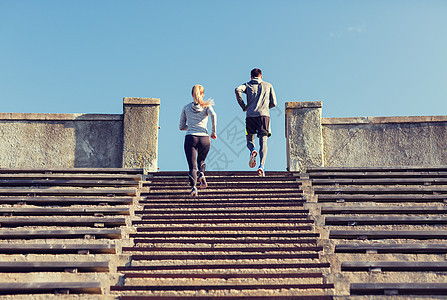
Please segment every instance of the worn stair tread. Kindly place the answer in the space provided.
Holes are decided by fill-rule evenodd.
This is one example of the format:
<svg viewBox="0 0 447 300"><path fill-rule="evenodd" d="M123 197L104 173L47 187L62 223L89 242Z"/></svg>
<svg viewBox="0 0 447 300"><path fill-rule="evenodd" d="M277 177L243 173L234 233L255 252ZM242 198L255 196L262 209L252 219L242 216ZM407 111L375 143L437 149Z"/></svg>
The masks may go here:
<svg viewBox="0 0 447 300"><path fill-rule="evenodd" d="M286 237L290 238L311 237L318 237L320 233L242 233L237 233L142 233L130 234L130 238L191 238L189 237L196 238L205 238L209 237L218 238L241 238L250 237L254 238L256 237L263 238ZM447 236L447 230L446 232L446 238Z"/></svg>
<svg viewBox="0 0 447 300"><path fill-rule="evenodd" d="M135 238L134 243L140 244L155 243L160 244L164 243L171 244L199 244L214 244L212 245L221 244L273 244L277 245L282 244L316 244L317 240L308 238L306 239L302 238L298 239L254 239L250 238L240 239L229 238L223 239L224 238L217 239L191 238L174 239L150 238Z"/></svg>
<svg viewBox="0 0 447 300"><path fill-rule="evenodd" d="M12 205L21 203L30 205L45 206L49 205L68 206L76 204L85 205L99 205L103 204L114 205L128 205L133 203L133 198L129 197L114 197L116 196L111 194L104 196L102 195L94 197L86 197L82 195L78 197L67 197L62 195L44 196L4 196L0 196L0 204L8 204Z"/></svg>
<svg viewBox="0 0 447 300"><path fill-rule="evenodd" d="M132 286L111 286L111 290L116 291L154 291L177 290L216 290L239 289L248 290L259 289L331 289L335 286L332 284L276 284L278 285L270 284L245 284L233 285L227 284L229 285L154 285Z"/></svg>
<svg viewBox="0 0 447 300"><path fill-rule="evenodd" d="M215 208L217 204L204 204L199 202L194 204L153 204L149 201L140 201L140 204L145 204L143 209L171 209L176 208L174 209L197 208ZM261 205L264 207L290 207L303 206L304 200L300 201L294 201L278 203L261 203L263 204L255 203L239 203L229 204L223 203L219 204L219 208L248 207L258 207ZM152 205L146 205L150 203Z"/></svg>
<svg viewBox="0 0 447 300"><path fill-rule="evenodd" d="M89 180L83 179L0 179L0 187L18 187L20 186L24 187L31 186L52 186L57 187L61 186L74 187L108 187L121 186L125 187L130 186L138 186L139 182L138 181L120 180L93 179Z"/></svg>
<svg viewBox="0 0 447 300"><path fill-rule="evenodd" d="M267 199L256 200L244 198L236 199L220 200L218 204L233 204L248 203L262 205L276 203L292 203L304 201L303 197L293 197L295 198L277 199L271 199L265 200ZM160 199L140 200L139 203L145 203L157 205L160 204L171 204L180 205L184 204L188 205L193 204L212 204L216 205L216 200L207 200L200 198L199 201L193 198L188 199Z"/></svg>
<svg viewBox="0 0 447 300"><path fill-rule="evenodd" d="M221 296L213 295L211 299L222 300L239 300L243 299L264 300L326 300L332 300L334 296L328 295L320 295L312 293L312 295L305 295L283 296L277 296L269 295L268 297L262 296ZM154 296L130 295L124 295L119 298L122 300L150 300L154 299L165 300L174 300L178 299L187 300L210 300L210 296L160 296L162 295Z"/></svg>
<svg viewBox="0 0 447 300"><path fill-rule="evenodd" d="M117 227L126 225L125 218L117 217L113 218L109 217L95 217L85 216L81 218L77 217L17 217L0 217L0 227L9 227L32 226L69 226L73 227L84 226L95 226L95 224L104 224L101 226L110 227Z"/></svg>
<svg viewBox="0 0 447 300"><path fill-rule="evenodd" d="M20 179L49 179L53 180L58 179L83 180L120 180L137 181L141 181L143 177L142 174L109 174L105 173L101 174L95 173L71 173L67 174L61 173L41 173L43 174L35 173L0 173L0 180L7 180L11 179L15 180Z"/></svg>
<svg viewBox="0 0 447 300"><path fill-rule="evenodd" d="M254 263L248 264L244 263L230 264L199 264L195 265L191 264L185 265L158 265L136 266L130 266L118 267L118 271L143 271L166 270L188 270L201 269L205 270L218 269L296 269L327 268L331 267L329 263L313 262L307 263Z"/></svg>
<svg viewBox="0 0 447 300"><path fill-rule="evenodd" d="M447 177L447 169L444 171L399 171L401 170L393 171L387 171L383 172L379 171L364 171L366 172L358 171L354 171L350 172L346 171L322 172L313 172L309 173L309 177L311 180L324 178L328 179L349 178L355 179L356 178L414 178L431 178L429 177L438 178L443 178Z"/></svg>
<svg viewBox="0 0 447 300"><path fill-rule="evenodd" d="M420 207L412 206L388 206L384 207L372 206L322 206L321 209L321 214L447 214L447 207L443 206L418 206Z"/></svg>
<svg viewBox="0 0 447 300"><path fill-rule="evenodd" d="M78 215L82 216L89 215L101 214L106 215L129 215L129 207L85 207L81 208L77 207L52 208L30 207L0 207L0 217L3 213L3 215L23 216L23 215L30 216L52 216L59 215L63 216L68 215Z"/></svg>
<svg viewBox="0 0 447 300"><path fill-rule="evenodd" d="M57 253L55 254L64 253L79 253L79 251L87 251L91 254L116 254L115 245L103 244L90 244L86 243L74 244L27 244L22 243L18 244L0 244L0 254L32 253L42 253L46 254Z"/></svg>
<svg viewBox="0 0 447 300"><path fill-rule="evenodd" d="M112 195L136 195L136 189L128 189L124 188L108 189L89 188L57 189L38 188L26 189L10 189L0 188L0 195L4 196L25 195L25 196L32 195L58 195L62 196L65 195L69 196L70 195Z"/></svg>
<svg viewBox="0 0 447 300"><path fill-rule="evenodd" d="M402 202L444 202L447 198L447 194L394 194L390 192L389 194L368 194L364 195L360 194L322 194L318 195L318 202L336 202L341 200L345 202L391 202L395 203Z"/></svg>
<svg viewBox="0 0 447 300"><path fill-rule="evenodd" d="M410 239L447 239L447 231L441 230L431 230L429 231L415 230L354 230L330 230L330 238L345 239Z"/></svg>
<svg viewBox="0 0 447 300"><path fill-rule="evenodd" d="M112 174L110 173L127 174L143 174L143 169L139 168L0 168L0 173L4 174L19 173L17 174L24 173L41 173L45 174L62 173L85 173L90 174L99 173Z"/></svg>
<svg viewBox="0 0 447 300"><path fill-rule="evenodd" d="M244 201L251 200L302 200L302 192L268 193L253 193L235 192L227 193L229 192L217 193L207 193L203 194L199 189L199 194L197 198L191 197L189 193L190 189L185 189L185 193L171 194L167 194L161 193L153 194L145 192L141 192L141 196L148 201L157 200L172 200L179 201L187 199L188 200L213 200L217 202L224 200L242 200Z"/></svg>
<svg viewBox="0 0 447 300"><path fill-rule="evenodd" d="M341 271L368 271L372 269L379 269L382 271L394 271L398 272L419 271L447 271L447 262L441 261L434 262L420 261L348 261L341 263Z"/></svg>
<svg viewBox="0 0 447 300"><path fill-rule="evenodd" d="M97 261L89 262L75 262L69 261L63 262L59 261L43 262L23 262L15 261L13 262L0 262L0 272L11 272L15 273L28 272L63 272L68 269L75 269L79 272L109 272L109 267L108 262Z"/></svg>
<svg viewBox="0 0 447 300"><path fill-rule="evenodd" d="M315 194L338 194L339 197L342 194L418 194L447 193L447 187L439 186L425 186L403 187L379 187L377 186L373 187L367 186L369 187L315 187L314 190Z"/></svg>
<svg viewBox="0 0 447 300"><path fill-rule="evenodd" d="M378 253L429 253L440 254L447 253L447 244L367 244L361 245L357 244L341 244L335 245L335 253L366 253L369 251L375 251Z"/></svg>
<svg viewBox="0 0 447 300"><path fill-rule="evenodd" d="M328 179L312 179L312 186L329 185L337 184L344 185L421 185L425 184L442 185L447 184L447 178L360 178L350 179L346 178Z"/></svg>
<svg viewBox="0 0 447 300"><path fill-rule="evenodd" d="M209 209L205 210L197 209L186 209L182 210L180 209L166 210L162 211L153 209L146 209L134 212L137 214L143 214L147 215L151 214L160 215L185 215L198 214L202 215L207 214L224 214L229 216L233 214L243 214L247 215L250 214L254 215L255 214L259 215L276 214L280 213L283 214L294 214L292 213L300 214L304 214L308 213L308 209L266 209L262 208L254 209L241 209L237 210L221 209L217 206L216 209Z"/></svg>
<svg viewBox="0 0 447 300"><path fill-rule="evenodd" d="M350 288L351 295L380 295L389 294L389 291L395 291L394 295L445 295L447 292L447 283L419 283L413 282L411 283L351 283Z"/></svg>
<svg viewBox="0 0 447 300"><path fill-rule="evenodd" d="M138 227L136 232L155 232L159 231L180 232L187 231L189 232L202 231L212 232L217 231L291 231L312 230L312 226L302 225L296 226L193 226L195 227L187 226L170 226Z"/></svg>
<svg viewBox="0 0 447 300"><path fill-rule="evenodd" d="M0 231L0 239L57 239L66 238L70 239L75 238L83 238L87 236L92 236L98 238L107 238L112 239L121 238L121 229L104 229L84 229L62 230L10 230Z"/></svg>
<svg viewBox="0 0 447 300"><path fill-rule="evenodd" d="M275 213L269 212L265 213L261 211L262 212L257 213L253 212L245 213L243 211L235 213L227 213L220 211L215 212L217 213L208 213L200 214L199 212L170 214L162 215L154 213L147 214L143 211L136 211L135 213L138 215L143 215L141 220L213 220L217 219L228 220L232 220L239 219L237 220L280 219L297 219L299 220L306 219L309 217L305 210L297 211L291 211L297 214Z"/></svg>
<svg viewBox="0 0 447 300"><path fill-rule="evenodd" d="M102 294L102 290L100 282L92 282L85 281L81 282L15 282L4 282L0 283L0 294L3 295L26 294L43 294L54 293L61 290L68 290L70 294Z"/></svg>
<svg viewBox="0 0 447 300"><path fill-rule="evenodd" d="M281 253L278 254L274 253L268 253L266 254L170 254L162 255L164 254L152 255L131 255L132 260L137 261L143 261L148 260L152 261L157 260L228 260L251 259L319 259L319 253L296 253L292 254L288 253L287 254Z"/></svg>
<svg viewBox="0 0 447 300"><path fill-rule="evenodd" d="M301 272L279 273L240 273L242 272L234 273L207 273L203 272L197 273L144 273L126 272L124 274L125 278L216 278L220 279L241 278L302 278L323 278L323 274L321 272L307 273Z"/></svg>
<svg viewBox="0 0 447 300"><path fill-rule="evenodd" d="M359 225L377 225L400 224L447 224L447 217L419 216L334 216L326 216L325 219L325 225L344 225L348 226Z"/></svg>
<svg viewBox="0 0 447 300"><path fill-rule="evenodd" d="M206 219L175 219L153 220L148 220L144 219L141 221L132 221L132 225L159 225L164 224L166 225L179 224L189 225L206 224L258 224L256 223L263 224L313 224L315 220L301 219L296 219L292 220L288 219L258 218L242 219L217 219L210 218Z"/></svg>
<svg viewBox="0 0 447 300"><path fill-rule="evenodd" d="M207 177L214 176L220 177L223 176L243 176L259 178L256 171L207 171L206 174ZM184 176L184 177L188 176L188 171L159 171L157 172L148 172L148 175L155 177ZM293 176L294 173L286 171L265 171L266 175L275 176L285 177L289 176Z"/></svg>
<svg viewBox="0 0 447 300"><path fill-rule="evenodd" d="M446 166L383 166L377 167L310 167L306 169L307 173L328 172L388 172L420 172L424 171L431 172L437 171L446 172L447 168Z"/></svg>
<svg viewBox="0 0 447 300"><path fill-rule="evenodd" d="M305 247L301 246L289 247L223 247L215 246L211 248L199 247L152 247L143 247L122 247L122 251L125 252L129 251L136 252L169 252L173 251L200 252L265 252L288 251L292 251L296 252L303 251L322 251L323 247L319 246Z"/></svg>

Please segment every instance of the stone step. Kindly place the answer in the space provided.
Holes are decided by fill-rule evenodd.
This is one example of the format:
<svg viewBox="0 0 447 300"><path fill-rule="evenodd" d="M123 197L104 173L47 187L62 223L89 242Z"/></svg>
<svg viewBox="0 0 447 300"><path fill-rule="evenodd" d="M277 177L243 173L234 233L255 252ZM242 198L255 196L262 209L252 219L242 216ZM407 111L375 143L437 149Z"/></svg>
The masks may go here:
<svg viewBox="0 0 447 300"><path fill-rule="evenodd" d="M447 194L447 187L431 186L400 187L372 187L369 186L365 187L315 187L314 191L316 195L325 194L336 194L339 196L342 194L352 195L353 194L368 194L372 195L387 194L418 194L427 195L439 193L440 194Z"/></svg>
<svg viewBox="0 0 447 300"><path fill-rule="evenodd" d="M14 217L0 217L0 227L7 228L13 227L36 226L44 227L47 226L75 227L117 227L126 225L125 218L95 217L86 216L80 217Z"/></svg>
<svg viewBox="0 0 447 300"><path fill-rule="evenodd" d="M447 185L447 178L370 178L350 179L346 178L328 179L321 179L317 178L312 180L312 186L331 185L376 185L380 186L389 185L437 185Z"/></svg>
<svg viewBox="0 0 447 300"><path fill-rule="evenodd" d="M79 197L71 197L63 195L56 195L44 196L39 195L27 196L0 196L0 204L19 205L49 206L59 206L82 205L131 205L134 200L132 197L118 197L114 194L101 195L101 194L94 197L80 195Z"/></svg>
<svg viewBox="0 0 447 300"><path fill-rule="evenodd" d="M113 239L117 239L121 238L121 229L74 229L72 230L0 230L0 240L17 239L23 239L27 240L34 239L71 239L86 238L91 239L98 238Z"/></svg>
<svg viewBox="0 0 447 300"><path fill-rule="evenodd" d="M360 245L357 243L355 244L339 244L335 245L335 253L373 253L382 254L390 253L415 254L447 254L447 244L393 244L386 243L384 244L368 244Z"/></svg>
<svg viewBox="0 0 447 300"><path fill-rule="evenodd" d="M72 244L26 244L22 243L18 244L13 244L10 243L6 244L0 244L0 254L115 254L116 252L115 245L103 244L90 244L86 243Z"/></svg>
<svg viewBox="0 0 447 300"><path fill-rule="evenodd" d="M204 248L206 247L155 247L123 247L122 250L124 252L151 252L189 252L187 253L196 252L201 252L205 253L216 252L261 252L261 253L270 252L287 251L291 252L314 251L322 251L324 248L317 246L309 246L279 247L222 247L216 246Z"/></svg>
<svg viewBox="0 0 447 300"><path fill-rule="evenodd" d="M192 244L200 244L223 245L248 244L249 245L282 245L287 244L289 245L312 244L316 245L317 241L316 235L315 237L303 238L283 239L279 238L271 239L265 238L267 239L242 238L238 239L234 238L221 238L217 239L205 238L185 238L177 239L169 238L171 239L159 238L143 238L145 237L135 238L134 236L134 244L175 244L179 245Z"/></svg>
<svg viewBox="0 0 447 300"><path fill-rule="evenodd" d="M376 171L378 172L370 171L355 171L347 172L349 171L319 172L313 172L308 174L309 178L313 181L316 179L334 179L349 178L353 179L360 178L375 178L377 179L382 178L386 179L393 178L447 178L447 169L444 171L388 171L384 172Z"/></svg>
<svg viewBox="0 0 447 300"><path fill-rule="evenodd" d="M70 179L6 179L0 179L0 188L11 187L125 187L138 186L139 182L138 181L120 180L92 180Z"/></svg>
<svg viewBox="0 0 447 300"><path fill-rule="evenodd" d="M108 272L109 270L108 262L95 261L91 262L74 262L70 261L62 262L58 261L38 262L23 262L15 261L13 262L0 262L0 272L7 273L40 272L69 272L73 273L82 272Z"/></svg>
<svg viewBox="0 0 447 300"><path fill-rule="evenodd" d="M82 208L76 207L69 207L57 208L53 207L49 208L47 207L43 208L37 207L19 207L0 207L0 215L7 216L70 216L74 215L81 216L87 216L110 215L129 215L129 207L86 207Z"/></svg>
<svg viewBox="0 0 447 300"><path fill-rule="evenodd" d="M341 263L341 271L367 271L384 272L388 271L401 272L427 272L425 271L443 272L447 271L447 262L442 262L410 261L347 261Z"/></svg>
<svg viewBox="0 0 447 300"><path fill-rule="evenodd" d="M124 188L118 189L103 189L95 188L57 189L47 189L43 188L39 189L34 188L28 189L8 189L2 188L0 191L0 196L26 196L30 197L45 196L106 196L110 197L119 196L136 196L136 189L128 189Z"/></svg>
<svg viewBox="0 0 447 300"><path fill-rule="evenodd" d="M267 299L276 300L332 300L334 296L328 295L322 295L315 292L310 293L306 295L298 295L295 291L288 296L275 295L269 294L268 296L264 295L247 295L231 296L213 295L211 299L222 300L235 300L242 299L265 300ZM196 295L168 296L158 295L156 296L144 295L140 293L132 293L132 295L122 295L119 299L126 300L150 300L154 299L169 300L177 299L188 300L209 300L211 296L206 296Z"/></svg>
<svg viewBox="0 0 447 300"><path fill-rule="evenodd" d="M447 237L447 231L437 230L426 231L418 230L331 230L329 237L335 239L396 239L415 239L419 240L432 239L438 239L445 240Z"/></svg>
<svg viewBox="0 0 447 300"><path fill-rule="evenodd" d="M24 173L31 174L143 174L143 169L137 168L2 168L0 171L1 174L20 174Z"/></svg>
<svg viewBox="0 0 447 300"><path fill-rule="evenodd" d="M321 215L334 214L375 214L373 215L393 214L397 215L404 214L419 214L423 215L430 214L447 214L447 209L444 205L440 206L436 205L426 206L414 206L412 203L411 206L371 206L321 206Z"/></svg>
<svg viewBox="0 0 447 300"><path fill-rule="evenodd" d="M37 294L54 294L58 295L69 294L102 294L102 290L100 282L87 282L82 282L19 282L21 283L13 282L8 282L6 283L0 282L0 295L22 295L26 294L30 295Z"/></svg>
<svg viewBox="0 0 447 300"><path fill-rule="evenodd" d="M413 282L411 283L352 283L350 287L351 295L384 295L388 296L409 295L417 295L420 297L430 295L440 295L444 296L447 292L447 283L423 283Z"/></svg>
<svg viewBox="0 0 447 300"><path fill-rule="evenodd" d="M370 216L339 216L333 217L329 216L325 217L325 225L341 225L346 226L369 225L398 225L396 224L415 225L421 224L428 225L434 225L447 224L447 217L441 217L419 216L379 216L374 215ZM0 220L1 223L1 217Z"/></svg>
<svg viewBox="0 0 447 300"><path fill-rule="evenodd" d="M447 194L438 194L435 192L431 194L394 194L392 190L387 194L376 194L372 191L371 194L336 194L338 193L330 194L322 194L318 195L318 203L331 202L336 202L340 203L347 202L364 202L389 203L387 202L396 203L404 203L411 202L430 203L432 202L437 203L447 203Z"/></svg>

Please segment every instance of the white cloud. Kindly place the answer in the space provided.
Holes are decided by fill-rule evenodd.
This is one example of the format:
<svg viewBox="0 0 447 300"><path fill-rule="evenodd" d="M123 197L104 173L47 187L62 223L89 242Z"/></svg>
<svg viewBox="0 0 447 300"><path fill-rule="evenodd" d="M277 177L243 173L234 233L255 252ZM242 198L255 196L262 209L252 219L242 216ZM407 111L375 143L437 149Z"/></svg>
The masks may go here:
<svg viewBox="0 0 447 300"><path fill-rule="evenodd" d="M350 33L358 33L358 34L362 33L364 29L362 27L355 25L357 26L351 26L347 28L347 31Z"/></svg>

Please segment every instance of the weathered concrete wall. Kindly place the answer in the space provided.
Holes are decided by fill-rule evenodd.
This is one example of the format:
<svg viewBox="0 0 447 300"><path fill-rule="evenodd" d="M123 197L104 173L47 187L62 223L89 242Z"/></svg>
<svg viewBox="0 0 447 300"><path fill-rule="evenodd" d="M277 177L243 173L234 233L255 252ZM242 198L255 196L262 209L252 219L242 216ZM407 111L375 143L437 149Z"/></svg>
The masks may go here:
<svg viewBox="0 0 447 300"><path fill-rule="evenodd" d="M324 166L344 167L369 166L438 166L447 164L447 115L437 117L386 117L352 118L347 119L343 118L323 119Z"/></svg>
<svg viewBox="0 0 447 300"><path fill-rule="evenodd" d="M438 166L447 164L447 116L409 117L375 117L353 118L321 118L321 102L288 102L286 108L287 168L291 171L304 171L308 168L317 166L334 167L399 166Z"/></svg>
<svg viewBox="0 0 447 300"><path fill-rule="evenodd" d="M122 167L135 168L143 168L147 171L157 171L158 123L159 99L133 98L124 98L124 114L48 114L0 113L0 168L61 168L84 167L118 168Z"/></svg>
<svg viewBox="0 0 447 300"><path fill-rule="evenodd" d="M41 114L1 113L0 118L0 167L5 168L35 168L44 167L57 168L80 167L121 167L122 161L123 135L121 115L58 114Z"/></svg>

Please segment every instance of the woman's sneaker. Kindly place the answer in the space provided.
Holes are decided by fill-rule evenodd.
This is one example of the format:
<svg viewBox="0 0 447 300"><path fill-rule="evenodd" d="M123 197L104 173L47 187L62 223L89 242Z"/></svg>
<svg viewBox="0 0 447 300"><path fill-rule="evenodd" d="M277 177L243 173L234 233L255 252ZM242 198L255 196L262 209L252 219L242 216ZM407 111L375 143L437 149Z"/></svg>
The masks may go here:
<svg viewBox="0 0 447 300"><path fill-rule="evenodd" d="M261 165L260 165L257 171L258 175L258 176L265 177L264 167Z"/></svg>
<svg viewBox="0 0 447 300"><path fill-rule="evenodd" d="M198 196L198 192L197 187L193 186L195 187L192 187L191 192L191 196L195 197Z"/></svg>
<svg viewBox="0 0 447 300"><path fill-rule="evenodd" d="M199 175L200 189L204 189L207 188L207 184L205 176L203 172L200 172Z"/></svg>
<svg viewBox="0 0 447 300"><path fill-rule="evenodd" d="M254 168L256 165L256 161L257 151L255 150L253 150L250 155L249 166L250 168Z"/></svg>

